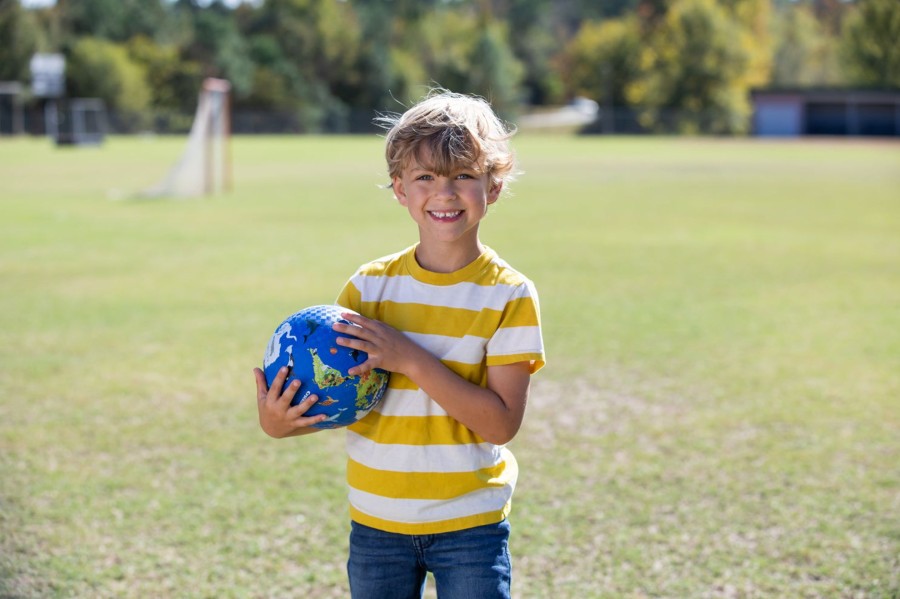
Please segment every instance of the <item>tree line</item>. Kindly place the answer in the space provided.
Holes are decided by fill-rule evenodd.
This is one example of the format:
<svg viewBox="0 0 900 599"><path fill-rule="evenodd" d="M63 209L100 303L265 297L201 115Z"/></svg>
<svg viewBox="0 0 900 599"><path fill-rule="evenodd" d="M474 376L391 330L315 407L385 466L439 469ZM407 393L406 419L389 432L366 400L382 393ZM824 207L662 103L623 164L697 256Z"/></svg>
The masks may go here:
<svg viewBox="0 0 900 599"><path fill-rule="evenodd" d="M374 111L399 110L434 85L488 97L502 115L512 120L525 107L561 105L580 95L593 99L605 108L622 111L644 130L740 134L749 127L749 89L764 86L831 86L900 87L900 3L896 0L377 0L259 0L230 7L218 0L61 0L42 8L24 8L19 0L0 0L0 81L30 82L29 60L34 53L62 53L66 58L66 92L71 97L99 97L122 119L124 129L184 130L189 125L202 78L213 76L230 80L234 112L252 119L280 115L283 128L303 132L364 129Z"/></svg>

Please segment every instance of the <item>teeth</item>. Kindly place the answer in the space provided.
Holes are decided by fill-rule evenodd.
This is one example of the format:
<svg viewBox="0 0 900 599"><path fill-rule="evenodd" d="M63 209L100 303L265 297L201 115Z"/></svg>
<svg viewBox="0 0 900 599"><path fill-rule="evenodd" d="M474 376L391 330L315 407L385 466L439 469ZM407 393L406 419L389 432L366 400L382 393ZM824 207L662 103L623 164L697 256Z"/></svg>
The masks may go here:
<svg viewBox="0 0 900 599"><path fill-rule="evenodd" d="M458 216L462 211L443 212L433 211L431 213L438 218L450 218Z"/></svg>

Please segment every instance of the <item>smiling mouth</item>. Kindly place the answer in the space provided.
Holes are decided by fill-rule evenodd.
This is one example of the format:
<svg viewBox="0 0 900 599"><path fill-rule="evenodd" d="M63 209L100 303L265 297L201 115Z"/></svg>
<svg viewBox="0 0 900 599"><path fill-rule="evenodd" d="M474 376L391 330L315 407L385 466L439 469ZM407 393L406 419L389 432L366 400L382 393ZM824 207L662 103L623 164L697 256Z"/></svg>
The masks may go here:
<svg viewBox="0 0 900 599"><path fill-rule="evenodd" d="M462 214L463 210L458 210L454 211L429 211L429 214L434 218L438 220L447 221L451 221L456 219Z"/></svg>

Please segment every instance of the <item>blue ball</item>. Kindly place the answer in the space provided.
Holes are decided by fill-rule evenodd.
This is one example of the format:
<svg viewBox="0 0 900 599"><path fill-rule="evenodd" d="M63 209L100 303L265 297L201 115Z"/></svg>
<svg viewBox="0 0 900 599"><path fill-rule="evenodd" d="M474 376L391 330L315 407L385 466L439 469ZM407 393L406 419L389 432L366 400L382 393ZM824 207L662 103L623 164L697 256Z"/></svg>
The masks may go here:
<svg viewBox="0 0 900 599"><path fill-rule="evenodd" d="M290 316L279 325L268 344L263 363L263 369L269 387L281 367L288 366L289 374L284 385L284 389L295 379L300 379L301 386L291 405L296 405L311 394L316 394L319 399L304 415L309 416L325 414L327 419L313 426L319 428L336 428L350 425L368 414L382 398L388 386L389 373L381 369L374 369L360 376L349 376L348 369L366 361L368 356L365 352L338 345L336 339L341 336L331 329L335 322L352 324L341 318L341 313L353 311L334 305L319 305L306 308Z"/></svg>

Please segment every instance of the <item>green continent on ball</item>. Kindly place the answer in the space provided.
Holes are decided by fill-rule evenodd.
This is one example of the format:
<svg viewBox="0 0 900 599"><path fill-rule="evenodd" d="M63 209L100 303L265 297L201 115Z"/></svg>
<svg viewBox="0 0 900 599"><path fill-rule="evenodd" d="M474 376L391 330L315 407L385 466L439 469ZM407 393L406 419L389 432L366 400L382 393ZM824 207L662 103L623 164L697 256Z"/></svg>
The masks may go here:
<svg viewBox="0 0 900 599"><path fill-rule="evenodd" d="M341 385L347 378L341 375L340 371L324 363L318 355L318 351L312 347L309 351L313 359L314 379L318 387L322 389Z"/></svg>

